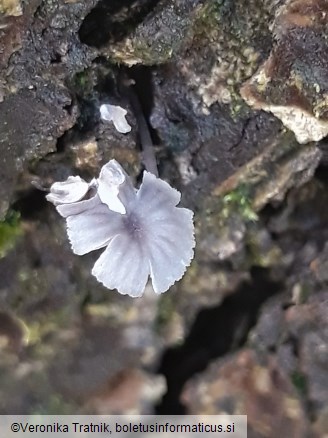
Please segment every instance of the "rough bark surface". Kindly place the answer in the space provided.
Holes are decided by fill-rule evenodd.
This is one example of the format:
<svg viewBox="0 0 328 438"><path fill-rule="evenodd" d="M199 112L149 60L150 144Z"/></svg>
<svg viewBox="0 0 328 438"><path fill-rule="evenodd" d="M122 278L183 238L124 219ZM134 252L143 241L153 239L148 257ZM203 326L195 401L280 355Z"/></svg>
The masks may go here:
<svg viewBox="0 0 328 438"><path fill-rule="evenodd" d="M321 0L127 0L121 1L0 0L0 379L0 413L171 413L248 413L250 437L327 435L328 390L327 285L327 143L326 136L327 96L327 1ZM135 300L104 289L89 273L98 253L80 257L71 253L63 221L45 200L45 191L52 183L77 174L90 181L108 160L115 157L137 182L142 172L138 116L123 86L128 78L138 98L154 143L160 176L181 191L183 205L195 211L197 254L185 277L164 296L157 296L148 288L143 299ZM125 107L132 131L124 136L99 119L99 107L103 102ZM291 117L290 108L300 119Z"/></svg>

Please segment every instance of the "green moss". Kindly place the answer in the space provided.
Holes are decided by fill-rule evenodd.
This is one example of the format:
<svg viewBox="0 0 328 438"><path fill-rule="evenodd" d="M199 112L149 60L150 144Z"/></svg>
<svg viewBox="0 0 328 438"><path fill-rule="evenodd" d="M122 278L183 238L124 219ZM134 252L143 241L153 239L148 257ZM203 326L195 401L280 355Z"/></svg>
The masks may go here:
<svg viewBox="0 0 328 438"><path fill-rule="evenodd" d="M228 218L233 210L234 211L238 212L244 220L249 221L257 221L258 217L256 213L252 207L252 202L249 191L246 186L243 185L227 194L223 198L223 206L222 213L223 217Z"/></svg>
<svg viewBox="0 0 328 438"><path fill-rule="evenodd" d="M92 92L94 85L94 79L92 76L92 71L87 69L86 70L76 73L74 77L72 79L70 85L69 83L70 87L71 88L80 96L86 97L87 96Z"/></svg>
<svg viewBox="0 0 328 438"><path fill-rule="evenodd" d="M302 396L306 395L307 389L307 384L306 377L304 374L297 370L295 370L290 374L291 380L293 385L296 389Z"/></svg>
<svg viewBox="0 0 328 438"><path fill-rule="evenodd" d="M80 72L75 75L75 82L78 87L83 88L87 85L88 81L88 76L86 72L84 71Z"/></svg>
<svg viewBox="0 0 328 438"><path fill-rule="evenodd" d="M17 212L12 210L7 213L7 215L3 221L0 221L0 258L2 258L12 249L13 249L17 241L18 237L22 235L22 230L20 220L20 214Z"/></svg>

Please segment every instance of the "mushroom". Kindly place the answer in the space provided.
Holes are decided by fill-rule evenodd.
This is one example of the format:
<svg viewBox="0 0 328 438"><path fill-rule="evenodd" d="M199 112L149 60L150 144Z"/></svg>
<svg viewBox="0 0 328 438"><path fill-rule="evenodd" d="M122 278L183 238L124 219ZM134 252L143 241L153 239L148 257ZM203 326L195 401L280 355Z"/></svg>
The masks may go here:
<svg viewBox="0 0 328 438"><path fill-rule="evenodd" d="M178 280L182 278L193 257L195 244L193 220L193 212L189 209L177 207L182 195L167 183L148 171L144 171L142 182L138 190L134 189L131 179L116 160L111 160L101 168L100 177L89 184L77 177L69 177L67 181L52 184L47 200L55 204L58 212L66 218L68 235L74 254L83 255L94 250L105 248L92 269L92 274L108 289L117 289L119 293L133 297L140 297L143 293L150 275L155 293L159 294L165 292ZM66 189L60 193L61 187ZM83 195L80 186L84 188ZM68 203L68 199L74 201Z"/></svg>

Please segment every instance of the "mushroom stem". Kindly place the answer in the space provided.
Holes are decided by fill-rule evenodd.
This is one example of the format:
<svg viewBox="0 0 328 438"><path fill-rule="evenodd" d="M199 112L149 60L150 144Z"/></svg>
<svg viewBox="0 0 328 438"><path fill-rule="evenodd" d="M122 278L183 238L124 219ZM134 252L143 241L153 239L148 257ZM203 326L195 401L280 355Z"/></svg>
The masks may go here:
<svg viewBox="0 0 328 438"><path fill-rule="evenodd" d="M153 174L158 178L158 171L154 148L148 126L143 113L139 99L132 87L132 81L126 78L121 81L123 92L128 98L132 107L135 116L137 121L139 132L140 140L142 148L142 160L147 171Z"/></svg>

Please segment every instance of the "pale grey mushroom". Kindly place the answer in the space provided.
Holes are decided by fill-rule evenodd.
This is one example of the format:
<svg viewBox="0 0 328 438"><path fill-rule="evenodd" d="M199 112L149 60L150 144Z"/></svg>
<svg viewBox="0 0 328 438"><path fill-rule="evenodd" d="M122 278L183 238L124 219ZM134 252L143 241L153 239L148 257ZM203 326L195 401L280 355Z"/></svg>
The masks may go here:
<svg viewBox="0 0 328 438"><path fill-rule="evenodd" d="M100 115L102 120L113 122L115 129L119 132L125 134L131 131L131 126L127 123L126 116L127 112L123 107L108 104L104 104L100 106Z"/></svg>
<svg viewBox="0 0 328 438"><path fill-rule="evenodd" d="M81 198L69 204L56 205L58 212L66 218L68 236L74 253L82 255L94 250L105 248L92 269L92 274L109 289L116 289L122 294L138 297L143 294L147 281L150 275L154 291L159 294L165 292L178 280L182 278L193 257L194 239L193 212L188 209L177 207L181 194L167 183L145 170L139 190L134 188L130 179L118 162L111 160L101 169L100 176L91 186L94 195L87 199ZM48 196L48 200L53 203L53 198Z"/></svg>
<svg viewBox="0 0 328 438"><path fill-rule="evenodd" d="M47 200L55 205L72 203L81 200L85 196L89 189L89 184L78 176L69 176L67 180L62 182L58 182L54 183L51 187L50 193L46 197Z"/></svg>

